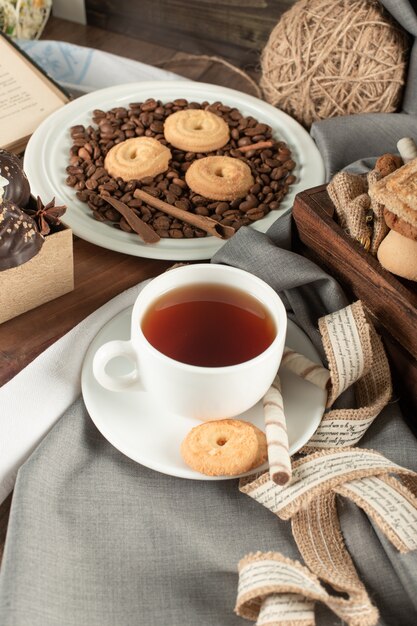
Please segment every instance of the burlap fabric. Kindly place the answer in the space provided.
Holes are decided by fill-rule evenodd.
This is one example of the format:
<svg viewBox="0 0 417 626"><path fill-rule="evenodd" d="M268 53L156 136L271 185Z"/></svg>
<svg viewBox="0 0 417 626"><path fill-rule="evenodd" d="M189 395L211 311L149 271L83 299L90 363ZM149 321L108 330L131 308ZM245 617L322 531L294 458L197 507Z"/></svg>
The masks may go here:
<svg viewBox="0 0 417 626"><path fill-rule="evenodd" d="M385 222L383 214L384 207L381 203L370 197L368 192L370 187L381 178L381 173L374 168L365 175L343 171L336 174L329 183L327 189L330 197L335 207L338 221L340 225L350 236L361 244L371 254L376 255L379 246L389 230Z"/></svg>

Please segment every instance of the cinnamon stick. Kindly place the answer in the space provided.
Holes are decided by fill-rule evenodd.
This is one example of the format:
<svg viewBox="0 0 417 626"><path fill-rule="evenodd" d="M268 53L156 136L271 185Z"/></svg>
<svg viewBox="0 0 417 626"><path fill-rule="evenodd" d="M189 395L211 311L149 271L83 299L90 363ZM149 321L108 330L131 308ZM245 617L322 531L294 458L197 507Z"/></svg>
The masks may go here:
<svg viewBox="0 0 417 626"><path fill-rule="evenodd" d="M100 196L122 215L131 228L140 236L145 243L157 243L160 239L159 235L147 224L140 218L136 214L130 207L119 200L110 196Z"/></svg>
<svg viewBox="0 0 417 626"><path fill-rule="evenodd" d="M140 199L149 205L159 210L180 220L203 230L209 234L224 239L228 239L235 233L235 229L230 226L223 225L209 217L194 214L174 206L166 202L154 197L140 189L134 190L134 197Z"/></svg>
<svg viewBox="0 0 417 626"><path fill-rule="evenodd" d="M246 146L237 147L238 150L242 152L247 152L251 150L255 150L269 148L274 146L275 142L274 142L270 140L266 141L260 141L254 144L244 145Z"/></svg>

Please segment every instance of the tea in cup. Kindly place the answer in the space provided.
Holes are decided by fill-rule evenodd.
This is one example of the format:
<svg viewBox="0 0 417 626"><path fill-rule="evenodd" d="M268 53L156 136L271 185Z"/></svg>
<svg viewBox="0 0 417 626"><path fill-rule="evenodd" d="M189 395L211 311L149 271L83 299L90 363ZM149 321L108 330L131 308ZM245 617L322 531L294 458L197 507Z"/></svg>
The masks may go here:
<svg viewBox="0 0 417 626"><path fill-rule="evenodd" d="M274 290L262 280L243 270L223 265L209 264L195 264L172 269L154 279L144 287L138 296L132 311L130 341L113 341L103 345L94 356L93 365L94 376L103 387L113 391L146 391L168 412L201 420L222 419L236 416L253 406L266 393L278 370L282 356L286 336L287 318L284 305ZM133 368L129 375L113 376L106 371L106 366L112 358L123 356L132 362Z"/></svg>

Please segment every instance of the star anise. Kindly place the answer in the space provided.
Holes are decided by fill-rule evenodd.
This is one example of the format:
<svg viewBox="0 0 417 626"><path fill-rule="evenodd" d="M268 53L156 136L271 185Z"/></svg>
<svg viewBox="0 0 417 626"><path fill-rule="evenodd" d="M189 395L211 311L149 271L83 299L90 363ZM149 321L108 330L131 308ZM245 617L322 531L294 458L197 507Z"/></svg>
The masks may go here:
<svg viewBox="0 0 417 626"><path fill-rule="evenodd" d="M44 237L52 232L54 232L61 223L60 219L66 210L66 206L55 206L55 197L47 204L45 206L38 195L36 209L29 209L26 211L36 222L39 231Z"/></svg>

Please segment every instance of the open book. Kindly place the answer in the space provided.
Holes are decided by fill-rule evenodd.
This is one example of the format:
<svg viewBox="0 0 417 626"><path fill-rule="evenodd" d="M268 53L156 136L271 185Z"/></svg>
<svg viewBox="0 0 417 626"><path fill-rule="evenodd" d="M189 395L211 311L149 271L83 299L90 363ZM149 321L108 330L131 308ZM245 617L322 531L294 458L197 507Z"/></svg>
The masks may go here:
<svg viewBox="0 0 417 626"><path fill-rule="evenodd" d="M6 149L12 152L19 153L23 151L31 135L39 125L46 117L69 101L69 96L23 52L13 44L11 40L0 32L0 148Z"/></svg>

